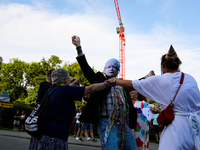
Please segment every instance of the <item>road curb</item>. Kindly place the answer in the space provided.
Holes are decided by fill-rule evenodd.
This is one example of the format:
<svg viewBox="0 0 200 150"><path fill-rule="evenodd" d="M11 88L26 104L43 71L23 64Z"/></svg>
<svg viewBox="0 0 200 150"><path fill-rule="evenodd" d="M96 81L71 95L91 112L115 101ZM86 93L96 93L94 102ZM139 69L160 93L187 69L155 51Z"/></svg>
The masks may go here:
<svg viewBox="0 0 200 150"><path fill-rule="evenodd" d="M85 146L96 147L101 148L100 139L97 139L99 140L95 143L91 141L86 141L88 140L84 139L84 142L81 142L75 139L74 137L70 136L69 136L68 140L68 144L74 145ZM8 131L6 130L0 130L0 135L2 136L13 137L17 138L28 139L30 140L31 136L29 135L25 132ZM149 150L158 150L159 144L152 143L148 143L150 144L150 146Z"/></svg>
<svg viewBox="0 0 200 150"><path fill-rule="evenodd" d="M0 135L2 136L13 137L17 138L28 139L30 140L31 136L25 132L8 131L6 131L8 130L0 130ZM91 141L87 141L81 142L77 140L71 136L69 136L68 140L68 144L76 145L96 147L101 147L100 143L99 141L95 143Z"/></svg>
<svg viewBox="0 0 200 150"><path fill-rule="evenodd" d="M15 137L17 138L30 139L30 137L27 137L15 135L2 134L0 132L1 137L2 136Z"/></svg>

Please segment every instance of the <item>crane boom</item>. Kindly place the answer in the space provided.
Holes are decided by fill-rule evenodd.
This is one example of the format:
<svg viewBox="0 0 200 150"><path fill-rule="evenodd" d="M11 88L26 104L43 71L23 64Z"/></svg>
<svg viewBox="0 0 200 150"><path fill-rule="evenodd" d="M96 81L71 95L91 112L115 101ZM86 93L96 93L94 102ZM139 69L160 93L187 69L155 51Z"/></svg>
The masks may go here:
<svg viewBox="0 0 200 150"><path fill-rule="evenodd" d="M114 0L117 13L118 19L121 20L121 17L119 9L118 0Z"/></svg>
<svg viewBox="0 0 200 150"><path fill-rule="evenodd" d="M119 9L118 0L114 0L116 9L119 22L119 26L121 26L117 28L117 32L119 35L119 60L121 67L120 66L120 71L119 78L121 78L125 79L125 42L124 29L121 19L120 11Z"/></svg>

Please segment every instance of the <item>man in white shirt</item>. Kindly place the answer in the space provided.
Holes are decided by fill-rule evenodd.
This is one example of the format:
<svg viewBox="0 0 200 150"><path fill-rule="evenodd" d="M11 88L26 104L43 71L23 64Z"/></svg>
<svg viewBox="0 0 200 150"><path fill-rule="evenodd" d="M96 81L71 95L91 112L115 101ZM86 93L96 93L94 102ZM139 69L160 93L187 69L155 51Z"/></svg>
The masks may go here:
<svg viewBox="0 0 200 150"><path fill-rule="evenodd" d="M80 115L81 117L81 113L82 113L80 108L77 108L76 118L75 116L76 120L75 127L76 132L78 129L76 140L79 140L79 134L81 131L81 122L79 120Z"/></svg>

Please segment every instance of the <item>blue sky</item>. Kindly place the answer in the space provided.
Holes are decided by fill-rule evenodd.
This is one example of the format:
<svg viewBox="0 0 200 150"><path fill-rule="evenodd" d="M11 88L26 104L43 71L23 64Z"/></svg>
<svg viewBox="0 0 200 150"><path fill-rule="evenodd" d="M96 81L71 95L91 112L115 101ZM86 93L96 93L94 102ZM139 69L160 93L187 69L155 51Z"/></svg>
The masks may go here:
<svg viewBox="0 0 200 150"><path fill-rule="evenodd" d="M40 61L43 57L47 59L52 55L57 55L65 62L71 63L76 61L76 53L75 48L71 43L71 35L78 35L81 39L81 43L89 63L97 70L102 71L105 63L110 58L119 58L119 39L116 30L118 23L114 0L37 0L0 0L0 54L6 64L12 58L18 58L26 62ZM199 86L200 82L200 32L199 28L200 24L200 0L159 0L118 0L122 19L125 29L126 42L125 53L126 79L137 79L146 74L151 70L154 70L156 74L160 74L160 57L167 52L172 43L182 61L181 70L192 75L197 81Z"/></svg>

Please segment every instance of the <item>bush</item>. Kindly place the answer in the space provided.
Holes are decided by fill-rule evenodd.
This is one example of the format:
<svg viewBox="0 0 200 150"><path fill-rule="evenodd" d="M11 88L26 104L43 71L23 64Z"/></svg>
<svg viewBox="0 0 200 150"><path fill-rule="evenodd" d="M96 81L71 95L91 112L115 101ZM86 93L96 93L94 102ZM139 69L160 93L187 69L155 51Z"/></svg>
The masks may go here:
<svg viewBox="0 0 200 150"><path fill-rule="evenodd" d="M21 111L25 111L26 116L27 116L32 112L33 108L33 107L28 106L22 103L15 103L14 105L13 103L13 107L12 109L10 108L2 108L0 111L0 115L2 119L1 122L1 126L7 128L12 128L13 126L14 115L15 115L17 109L19 109L21 115Z"/></svg>

